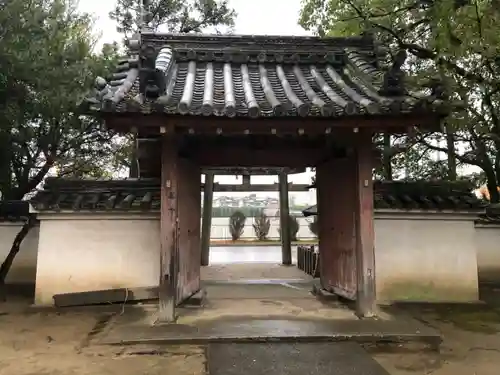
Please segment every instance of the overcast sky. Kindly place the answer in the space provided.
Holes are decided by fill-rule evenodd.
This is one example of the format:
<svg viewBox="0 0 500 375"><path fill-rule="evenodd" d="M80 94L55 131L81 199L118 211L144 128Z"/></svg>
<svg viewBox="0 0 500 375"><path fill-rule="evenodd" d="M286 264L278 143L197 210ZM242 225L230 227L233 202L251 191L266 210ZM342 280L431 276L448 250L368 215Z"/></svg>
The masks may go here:
<svg viewBox="0 0 500 375"><path fill-rule="evenodd" d="M235 24L235 34L272 35L310 35L297 24L299 15L301 0L229 0L230 4L236 11L238 15ZM120 41L122 37L116 31L115 23L108 18L109 13L115 5L115 0L80 0L79 10L95 15L96 21L96 32L101 35L100 44ZM312 174L310 173L289 176L289 181L295 183L306 184L310 183ZM315 203L314 194L304 193L292 193L298 203ZM277 177L252 177L252 183L270 183L277 182ZM241 178L228 176L224 177L216 177L216 181L222 183L241 183ZM277 193L260 193L259 196L277 196ZM232 193L237 196L246 195L248 193Z"/></svg>

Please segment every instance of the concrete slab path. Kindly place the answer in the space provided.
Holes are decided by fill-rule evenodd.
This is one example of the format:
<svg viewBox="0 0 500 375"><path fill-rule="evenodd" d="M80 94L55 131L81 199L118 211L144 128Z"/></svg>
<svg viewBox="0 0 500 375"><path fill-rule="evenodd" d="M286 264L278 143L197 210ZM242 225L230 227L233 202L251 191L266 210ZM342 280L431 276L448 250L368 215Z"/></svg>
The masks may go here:
<svg viewBox="0 0 500 375"><path fill-rule="evenodd" d="M290 375L390 375L371 356L358 345L354 343L273 343L263 344L210 344L208 348L208 374L213 375L267 375L271 374Z"/></svg>

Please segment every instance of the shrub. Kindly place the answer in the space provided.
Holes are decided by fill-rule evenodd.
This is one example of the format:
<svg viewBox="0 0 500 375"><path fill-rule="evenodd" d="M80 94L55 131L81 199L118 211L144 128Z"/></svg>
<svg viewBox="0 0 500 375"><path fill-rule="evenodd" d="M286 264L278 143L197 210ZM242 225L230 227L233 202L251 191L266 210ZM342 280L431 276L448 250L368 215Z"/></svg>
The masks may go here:
<svg viewBox="0 0 500 375"><path fill-rule="evenodd" d="M267 215L263 212L261 212L260 215L256 216L254 219L253 227L257 238L260 242L266 240L270 230L270 220Z"/></svg>
<svg viewBox="0 0 500 375"><path fill-rule="evenodd" d="M243 233L246 220L246 216L240 211L236 211L230 216L229 227L230 232L232 237L232 240L235 241L239 239Z"/></svg>
<svg viewBox="0 0 500 375"><path fill-rule="evenodd" d="M297 236L299 229L299 224L297 219L295 216L289 215L288 219L289 221L290 240L293 241L297 241ZM281 237L281 222L279 230L280 235Z"/></svg>
<svg viewBox="0 0 500 375"><path fill-rule="evenodd" d="M290 233L291 241L297 241L297 236L299 229L299 224L297 218L294 216L290 215L289 217L289 221Z"/></svg>
<svg viewBox="0 0 500 375"><path fill-rule="evenodd" d="M314 234L317 238L318 236L318 215L314 216L313 221L309 223L309 229L313 235Z"/></svg>

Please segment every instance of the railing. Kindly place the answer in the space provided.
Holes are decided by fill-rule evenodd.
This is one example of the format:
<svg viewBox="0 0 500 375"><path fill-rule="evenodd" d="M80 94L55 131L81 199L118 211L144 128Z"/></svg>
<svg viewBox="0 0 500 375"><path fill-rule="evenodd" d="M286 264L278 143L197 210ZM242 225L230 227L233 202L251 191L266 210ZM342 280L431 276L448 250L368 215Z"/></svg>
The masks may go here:
<svg viewBox="0 0 500 375"><path fill-rule="evenodd" d="M320 275L320 258L319 253L316 246L307 246L301 245L297 247L297 267L301 270L317 279Z"/></svg>

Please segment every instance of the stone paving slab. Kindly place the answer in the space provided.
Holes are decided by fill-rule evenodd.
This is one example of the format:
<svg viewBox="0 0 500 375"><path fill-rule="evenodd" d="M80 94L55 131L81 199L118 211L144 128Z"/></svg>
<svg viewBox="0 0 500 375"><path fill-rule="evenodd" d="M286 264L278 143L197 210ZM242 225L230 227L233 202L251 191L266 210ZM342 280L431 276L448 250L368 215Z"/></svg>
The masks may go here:
<svg viewBox="0 0 500 375"><path fill-rule="evenodd" d="M131 323L113 324L97 338L99 344L118 345L159 344L193 344L255 342L328 342L351 341L361 343L407 343L412 342L425 344L434 348L438 348L442 338L439 333L433 329L415 321L405 319L389 321L373 320L326 320L296 319L289 317L270 319L251 319L243 317L226 317L222 319L199 321L192 325L186 324L166 324L158 325Z"/></svg>
<svg viewBox="0 0 500 375"><path fill-rule="evenodd" d="M298 375L390 375L356 343L283 343L250 344L210 344L208 348L208 371L210 375L259 375L263 374Z"/></svg>

